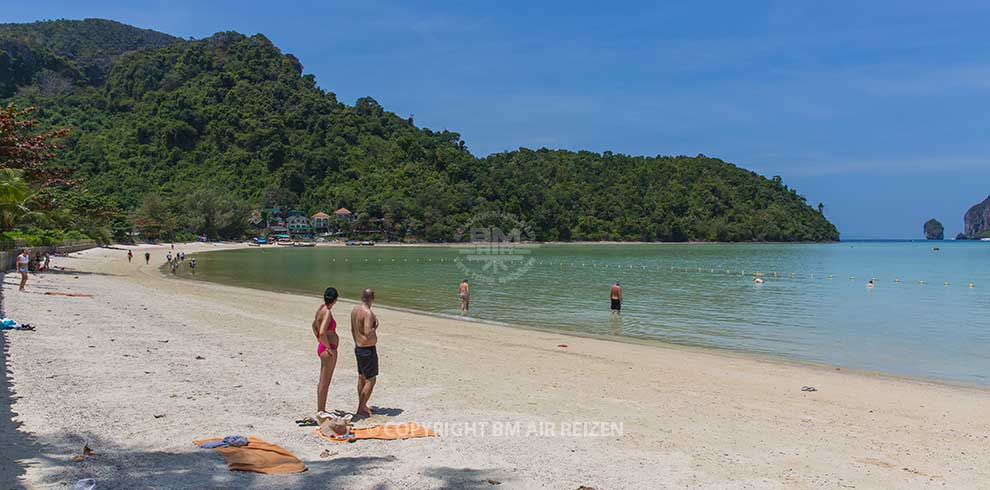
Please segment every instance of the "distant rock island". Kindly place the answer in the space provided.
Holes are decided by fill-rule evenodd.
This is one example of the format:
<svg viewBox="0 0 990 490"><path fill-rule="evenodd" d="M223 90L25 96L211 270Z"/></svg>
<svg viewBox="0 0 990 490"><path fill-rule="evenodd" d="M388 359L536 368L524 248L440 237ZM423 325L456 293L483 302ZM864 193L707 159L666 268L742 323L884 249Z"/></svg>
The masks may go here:
<svg viewBox="0 0 990 490"><path fill-rule="evenodd" d="M924 235L926 240L944 240L944 228L941 222L933 218L927 221L924 225Z"/></svg>
<svg viewBox="0 0 990 490"><path fill-rule="evenodd" d="M990 195L988 198L982 202L971 207L964 216L964 232L958 235L956 239L978 239L990 237Z"/></svg>

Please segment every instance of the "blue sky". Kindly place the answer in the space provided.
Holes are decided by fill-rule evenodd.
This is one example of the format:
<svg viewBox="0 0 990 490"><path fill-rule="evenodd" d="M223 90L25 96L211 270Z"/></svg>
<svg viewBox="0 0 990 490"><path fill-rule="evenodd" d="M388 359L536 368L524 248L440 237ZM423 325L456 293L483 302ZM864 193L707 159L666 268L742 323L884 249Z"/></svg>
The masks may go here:
<svg viewBox="0 0 990 490"><path fill-rule="evenodd" d="M414 115L417 125L460 132L473 152L479 156L524 146L656 155L705 153L770 176L779 175L814 205L821 201L845 238L919 238L923 222L932 216L944 222L949 237L962 230L962 214L990 192L990 2L746 2L728 1L694 2L470 1L396 2L129 1L7 1L0 16L2 23L44 19L102 17L183 36L203 37L224 30L266 34L284 51L296 55L321 86L348 103L368 94L401 116Z"/></svg>

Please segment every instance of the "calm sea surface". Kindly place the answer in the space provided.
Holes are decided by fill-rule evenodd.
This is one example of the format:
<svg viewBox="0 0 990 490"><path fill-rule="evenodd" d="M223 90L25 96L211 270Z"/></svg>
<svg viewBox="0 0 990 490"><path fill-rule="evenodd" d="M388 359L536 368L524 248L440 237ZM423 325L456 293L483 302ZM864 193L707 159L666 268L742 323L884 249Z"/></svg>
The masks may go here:
<svg viewBox="0 0 990 490"><path fill-rule="evenodd" d="M357 298L364 287L374 287L379 303L450 315L459 315L457 287L465 276L471 283L471 316L481 320L602 335L651 339L665 342L739 350L890 373L990 385L990 242L844 242L832 244L560 245L525 248L379 247L255 248L198 255L197 279L235 285L320 296L327 285L337 287L345 298ZM617 280L623 284L625 299L621 317L613 318L609 310L609 287ZM753 272L762 272L766 284L753 284ZM875 277L876 287L869 291L865 283Z"/></svg>

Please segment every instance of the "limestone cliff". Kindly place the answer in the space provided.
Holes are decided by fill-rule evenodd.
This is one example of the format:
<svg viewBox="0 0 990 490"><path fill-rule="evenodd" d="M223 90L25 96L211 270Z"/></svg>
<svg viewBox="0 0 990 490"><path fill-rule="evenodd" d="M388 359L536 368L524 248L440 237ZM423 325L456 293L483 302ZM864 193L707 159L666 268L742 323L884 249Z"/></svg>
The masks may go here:
<svg viewBox="0 0 990 490"><path fill-rule="evenodd" d="M944 227L939 221L933 218L927 221L924 225L924 235L927 240L944 240Z"/></svg>
<svg viewBox="0 0 990 490"><path fill-rule="evenodd" d="M975 205L968 210L964 217L964 233L968 239L974 239L990 237L990 196L981 203Z"/></svg>

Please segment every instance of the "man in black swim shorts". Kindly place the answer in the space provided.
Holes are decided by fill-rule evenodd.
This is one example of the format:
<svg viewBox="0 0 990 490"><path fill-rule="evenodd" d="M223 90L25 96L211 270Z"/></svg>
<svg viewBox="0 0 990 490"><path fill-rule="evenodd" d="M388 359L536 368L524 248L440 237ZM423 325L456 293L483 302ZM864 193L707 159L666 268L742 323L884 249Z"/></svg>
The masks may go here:
<svg viewBox="0 0 990 490"><path fill-rule="evenodd" d="M373 391L378 373L378 356L376 348L377 338L378 319L372 309L374 298L374 290L366 289L362 292L361 303L355 306L351 313L351 323L352 333L355 344L355 354L358 370L358 385L359 405L356 411L357 415L371 416L372 412L368 402Z"/></svg>
<svg viewBox="0 0 990 490"><path fill-rule="evenodd" d="M622 293L622 289L618 281L611 288L610 292L611 310L613 314L617 314L621 312Z"/></svg>

